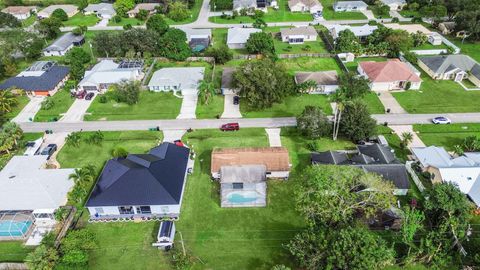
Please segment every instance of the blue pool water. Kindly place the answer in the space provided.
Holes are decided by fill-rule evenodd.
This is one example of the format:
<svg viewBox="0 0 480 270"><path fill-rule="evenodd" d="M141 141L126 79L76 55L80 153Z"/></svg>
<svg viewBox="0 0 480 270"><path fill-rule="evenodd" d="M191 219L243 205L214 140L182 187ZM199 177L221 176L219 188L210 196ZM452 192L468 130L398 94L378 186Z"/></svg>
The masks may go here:
<svg viewBox="0 0 480 270"><path fill-rule="evenodd" d="M23 236L28 230L32 224L32 222L30 221L24 221L20 222L14 221L0 221L0 236Z"/></svg>
<svg viewBox="0 0 480 270"><path fill-rule="evenodd" d="M231 203L243 203L252 202L257 200L257 196L256 192L233 192L235 193L230 193L227 197L228 201Z"/></svg>

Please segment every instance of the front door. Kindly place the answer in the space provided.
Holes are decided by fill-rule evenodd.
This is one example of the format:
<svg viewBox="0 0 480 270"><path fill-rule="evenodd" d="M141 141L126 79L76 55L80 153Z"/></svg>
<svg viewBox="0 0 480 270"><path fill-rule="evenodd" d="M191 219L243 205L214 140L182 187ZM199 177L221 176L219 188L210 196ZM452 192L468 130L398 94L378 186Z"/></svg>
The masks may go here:
<svg viewBox="0 0 480 270"><path fill-rule="evenodd" d="M460 72L456 74L455 77L454 81L459 82L461 82L464 78L465 73L461 72Z"/></svg>

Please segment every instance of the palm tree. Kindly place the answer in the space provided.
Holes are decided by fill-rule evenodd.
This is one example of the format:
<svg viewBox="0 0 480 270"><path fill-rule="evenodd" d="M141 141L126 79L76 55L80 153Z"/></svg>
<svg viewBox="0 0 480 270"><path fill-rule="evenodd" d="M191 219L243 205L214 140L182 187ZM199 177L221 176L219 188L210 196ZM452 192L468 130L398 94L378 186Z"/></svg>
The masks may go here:
<svg viewBox="0 0 480 270"><path fill-rule="evenodd" d="M18 140L20 140L23 136L23 132L22 130L16 123L12 122L8 122L4 124L2 128L2 133L9 137L13 140L13 146L15 146L15 148L18 144Z"/></svg>
<svg viewBox="0 0 480 270"><path fill-rule="evenodd" d="M69 175L69 179L73 180L76 186L86 195L87 191L88 188L93 181L95 176L95 166L91 164L85 166L84 167L75 169L73 173Z"/></svg>
<svg viewBox="0 0 480 270"><path fill-rule="evenodd" d="M464 153L464 151L461 145L454 145L453 148L454 153L459 156L462 156Z"/></svg>
<svg viewBox="0 0 480 270"><path fill-rule="evenodd" d="M413 140L413 134L410 132L403 132L401 135L402 143L402 145L405 149Z"/></svg>
<svg viewBox="0 0 480 270"><path fill-rule="evenodd" d="M333 121L334 126L333 127L333 135L332 139L335 140L337 139L339 131L340 122L342 114L343 111L345 107L344 104L345 96L342 91L336 91L332 96L332 100L336 103Z"/></svg>
<svg viewBox="0 0 480 270"><path fill-rule="evenodd" d="M67 145L71 145L77 147L80 145L81 138L80 137L80 133L78 132L73 132L69 134L68 134L66 138L66 143Z"/></svg>
<svg viewBox="0 0 480 270"><path fill-rule="evenodd" d="M212 82L208 82L204 80L202 80L199 85L198 89L199 91L198 95L203 104L207 106L210 101L212 97L216 95L216 91L213 83Z"/></svg>
<svg viewBox="0 0 480 270"><path fill-rule="evenodd" d="M89 141L93 144L100 145L102 142L104 138L104 136L102 132L100 131L96 131L89 137Z"/></svg>
<svg viewBox="0 0 480 270"><path fill-rule="evenodd" d="M0 112L5 113L11 112L12 110L18 103L17 97L13 94L11 90L7 90L3 91L0 91Z"/></svg>

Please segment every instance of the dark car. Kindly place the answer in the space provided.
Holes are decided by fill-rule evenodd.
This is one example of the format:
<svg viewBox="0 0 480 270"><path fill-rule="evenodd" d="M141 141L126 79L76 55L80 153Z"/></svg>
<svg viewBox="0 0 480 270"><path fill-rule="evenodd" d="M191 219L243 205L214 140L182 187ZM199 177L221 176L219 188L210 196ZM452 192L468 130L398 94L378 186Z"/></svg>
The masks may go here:
<svg viewBox="0 0 480 270"><path fill-rule="evenodd" d="M94 97L94 93L92 92L89 93L85 96L85 100L90 100Z"/></svg>
<svg viewBox="0 0 480 270"><path fill-rule="evenodd" d="M223 124L220 128L221 131L238 131L239 129L239 124L237 123L226 123L228 124Z"/></svg>
<svg viewBox="0 0 480 270"><path fill-rule="evenodd" d="M57 145L55 144L50 144L42 150L40 154L43 155L48 155L47 160L50 159L51 155L57 150Z"/></svg>
<svg viewBox="0 0 480 270"><path fill-rule="evenodd" d="M239 96L234 96L233 99L233 103L234 105L238 105L240 100Z"/></svg>

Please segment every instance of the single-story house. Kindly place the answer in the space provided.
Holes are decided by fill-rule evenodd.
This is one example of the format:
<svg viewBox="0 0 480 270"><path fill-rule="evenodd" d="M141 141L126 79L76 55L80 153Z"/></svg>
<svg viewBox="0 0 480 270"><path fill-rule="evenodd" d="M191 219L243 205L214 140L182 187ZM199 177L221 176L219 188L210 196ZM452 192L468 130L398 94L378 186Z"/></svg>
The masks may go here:
<svg viewBox="0 0 480 270"><path fill-rule="evenodd" d="M310 81L314 81L316 83L316 87L309 90L309 94L329 94L334 92L338 89L339 85L339 80L337 71L333 70L331 71L309 72L296 72L294 78L297 85Z"/></svg>
<svg viewBox="0 0 480 270"><path fill-rule="evenodd" d="M315 153L311 153L311 163L314 165L318 164L345 165L358 167L366 172L375 173L383 177L386 181L392 182L395 187L393 192L397 195L406 195L410 186L405 165L400 162L395 156L391 148L385 145L377 144L368 144L364 145L358 145L356 153L348 154L346 152L334 151L330 151Z"/></svg>
<svg viewBox="0 0 480 270"><path fill-rule="evenodd" d="M0 226L0 238L6 237L12 239L16 238L21 239L29 238L35 227L41 227L47 230L51 230L56 223L54 214L57 209L67 203L67 195L74 185L73 181L69 179L69 175L73 173L74 169L46 169L47 155L34 155L32 156L14 156L0 172L0 223L7 226Z"/></svg>
<svg viewBox="0 0 480 270"><path fill-rule="evenodd" d="M4 13L10 14L12 15L19 20L24 20L30 17L32 14L37 12L37 8L34 6L9 6L1 10Z"/></svg>
<svg viewBox="0 0 480 270"><path fill-rule="evenodd" d="M476 152L468 152L461 156L457 157L453 157L442 147L431 146L427 147L415 147L411 149L415 159L419 162L423 170L429 172L432 176L431 180L433 183L450 182L458 185L459 189L479 207L480 207L480 153Z"/></svg>
<svg viewBox="0 0 480 270"><path fill-rule="evenodd" d="M109 3L100 3L96 4L89 4L84 10L85 15L95 14L96 15L100 18L106 19L110 19L116 15L116 12L113 6L113 4Z"/></svg>
<svg viewBox="0 0 480 270"><path fill-rule="evenodd" d="M179 218L187 174L190 149L170 143L165 142L149 150L149 154L130 154L125 158L114 158L107 162L86 204L91 219L116 220L122 218L130 219L159 217Z"/></svg>
<svg viewBox="0 0 480 270"><path fill-rule="evenodd" d="M257 0L233 0L233 10L235 11L239 11L243 9L257 9Z"/></svg>
<svg viewBox="0 0 480 270"><path fill-rule="evenodd" d="M50 17L52 14L56 9L60 9L64 10L68 17L71 17L78 13L78 7L74 5L51 5L42 10L37 13L38 18L40 18L41 19Z"/></svg>
<svg viewBox="0 0 480 270"><path fill-rule="evenodd" d="M143 61L137 60L126 60L122 61L118 64L111 60L102 60L90 70L86 71L84 77L78 85L78 91L94 91L103 92L107 90L110 85L118 83L125 80L140 80L143 76Z"/></svg>
<svg viewBox="0 0 480 270"><path fill-rule="evenodd" d="M406 0L380 0L381 3L389 7L390 9L391 10L395 11L402 10L407 4Z"/></svg>
<svg viewBox="0 0 480 270"><path fill-rule="evenodd" d="M211 164L211 173L213 178L217 179L221 178L221 167L226 166L257 165L262 165L266 166L266 178L288 178L291 165L289 159L288 150L284 147L248 147L246 148L216 148L212 151Z"/></svg>
<svg viewBox="0 0 480 270"><path fill-rule="evenodd" d="M69 32L57 39L50 45L43 50L43 54L46 56L64 56L69 50L75 46L80 46L84 44L85 40L83 35L76 35L71 32Z"/></svg>
<svg viewBox="0 0 480 270"><path fill-rule="evenodd" d="M367 10L368 5L365 2L361 1L337 1L333 4L333 8L335 12L342 12L349 11L347 12L358 11L363 11Z"/></svg>
<svg viewBox="0 0 480 270"><path fill-rule="evenodd" d="M262 32L262 30L261 29L253 28L244 28L234 27L228 29L227 38L227 46L231 49L241 49L245 48L246 44L247 41L252 33Z"/></svg>
<svg viewBox="0 0 480 270"><path fill-rule="evenodd" d="M295 12L303 12L318 13L323 11L323 7L321 3L317 0L288 0L288 4L290 11Z"/></svg>
<svg viewBox="0 0 480 270"><path fill-rule="evenodd" d="M205 67L173 67L171 68L163 68L155 72L149 82L148 87L150 91L160 92L161 91L172 91L176 92L179 91L184 94L197 91L198 86L200 82L204 79Z"/></svg>
<svg viewBox="0 0 480 270"><path fill-rule="evenodd" d="M194 52L200 52L206 49L210 45L212 38L212 33L211 29L201 29L185 28L180 29L185 32L189 46Z"/></svg>
<svg viewBox="0 0 480 270"><path fill-rule="evenodd" d="M37 61L28 68L17 75L6 80L4 83L0 84L0 90L3 90L11 88L16 88L24 90L27 95L32 96L53 96L64 84L64 83L68 78L70 70L68 66L60 66L52 61Z"/></svg>
<svg viewBox="0 0 480 270"><path fill-rule="evenodd" d="M459 55L444 55L434 56L418 57L418 65L431 77L436 80L452 80L460 82L464 79L468 79L477 86L480 86L480 64L470 57L471 56L458 54Z"/></svg>
<svg viewBox="0 0 480 270"><path fill-rule="evenodd" d="M373 26L366 24L361 26L357 26L343 25L338 24L334 25L329 25L328 28L330 33L333 38L333 39L337 39L339 36L340 32L348 29L349 30L357 37L361 39L364 39L370 35L376 30L378 29L378 27L374 25Z"/></svg>
<svg viewBox="0 0 480 270"><path fill-rule="evenodd" d="M397 90L420 89L421 83L422 81L419 76L412 71L408 65L398 60L389 60L391 61L377 62L368 61L359 63L357 70L360 75L370 80L370 88L374 91L384 91Z"/></svg>
<svg viewBox="0 0 480 270"><path fill-rule="evenodd" d="M139 12L140 10L144 10L148 11L150 15L154 13L155 12L155 8L161 4L157 3L139 3L131 10L127 12L127 15L131 18L135 17Z"/></svg>
<svg viewBox="0 0 480 270"><path fill-rule="evenodd" d="M266 165L237 165L235 166L222 166L220 169L220 183L221 207L261 207L266 206L267 188L266 180L267 170Z"/></svg>
<svg viewBox="0 0 480 270"><path fill-rule="evenodd" d="M455 22L442 22L438 24L438 30L442 31L441 32L441 34L446 35L453 33L455 30L456 25Z"/></svg>
<svg viewBox="0 0 480 270"><path fill-rule="evenodd" d="M431 33L427 38L427 41L431 44L437 46L442 44L442 37L437 33L433 33L432 31L432 35Z"/></svg>
<svg viewBox="0 0 480 270"><path fill-rule="evenodd" d="M222 94L232 94L236 92L236 89L234 89L233 84L233 73L235 72L236 68L232 67L224 67L222 71L221 88Z"/></svg>
<svg viewBox="0 0 480 270"><path fill-rule="evenodd" d="M281 37L281 38L283 42L287 42L290 44L302 44L305 42L315 41L317 40L318 34L316 30L313 26L299 26L301 27L284 28L280 29Z"/></svg>

